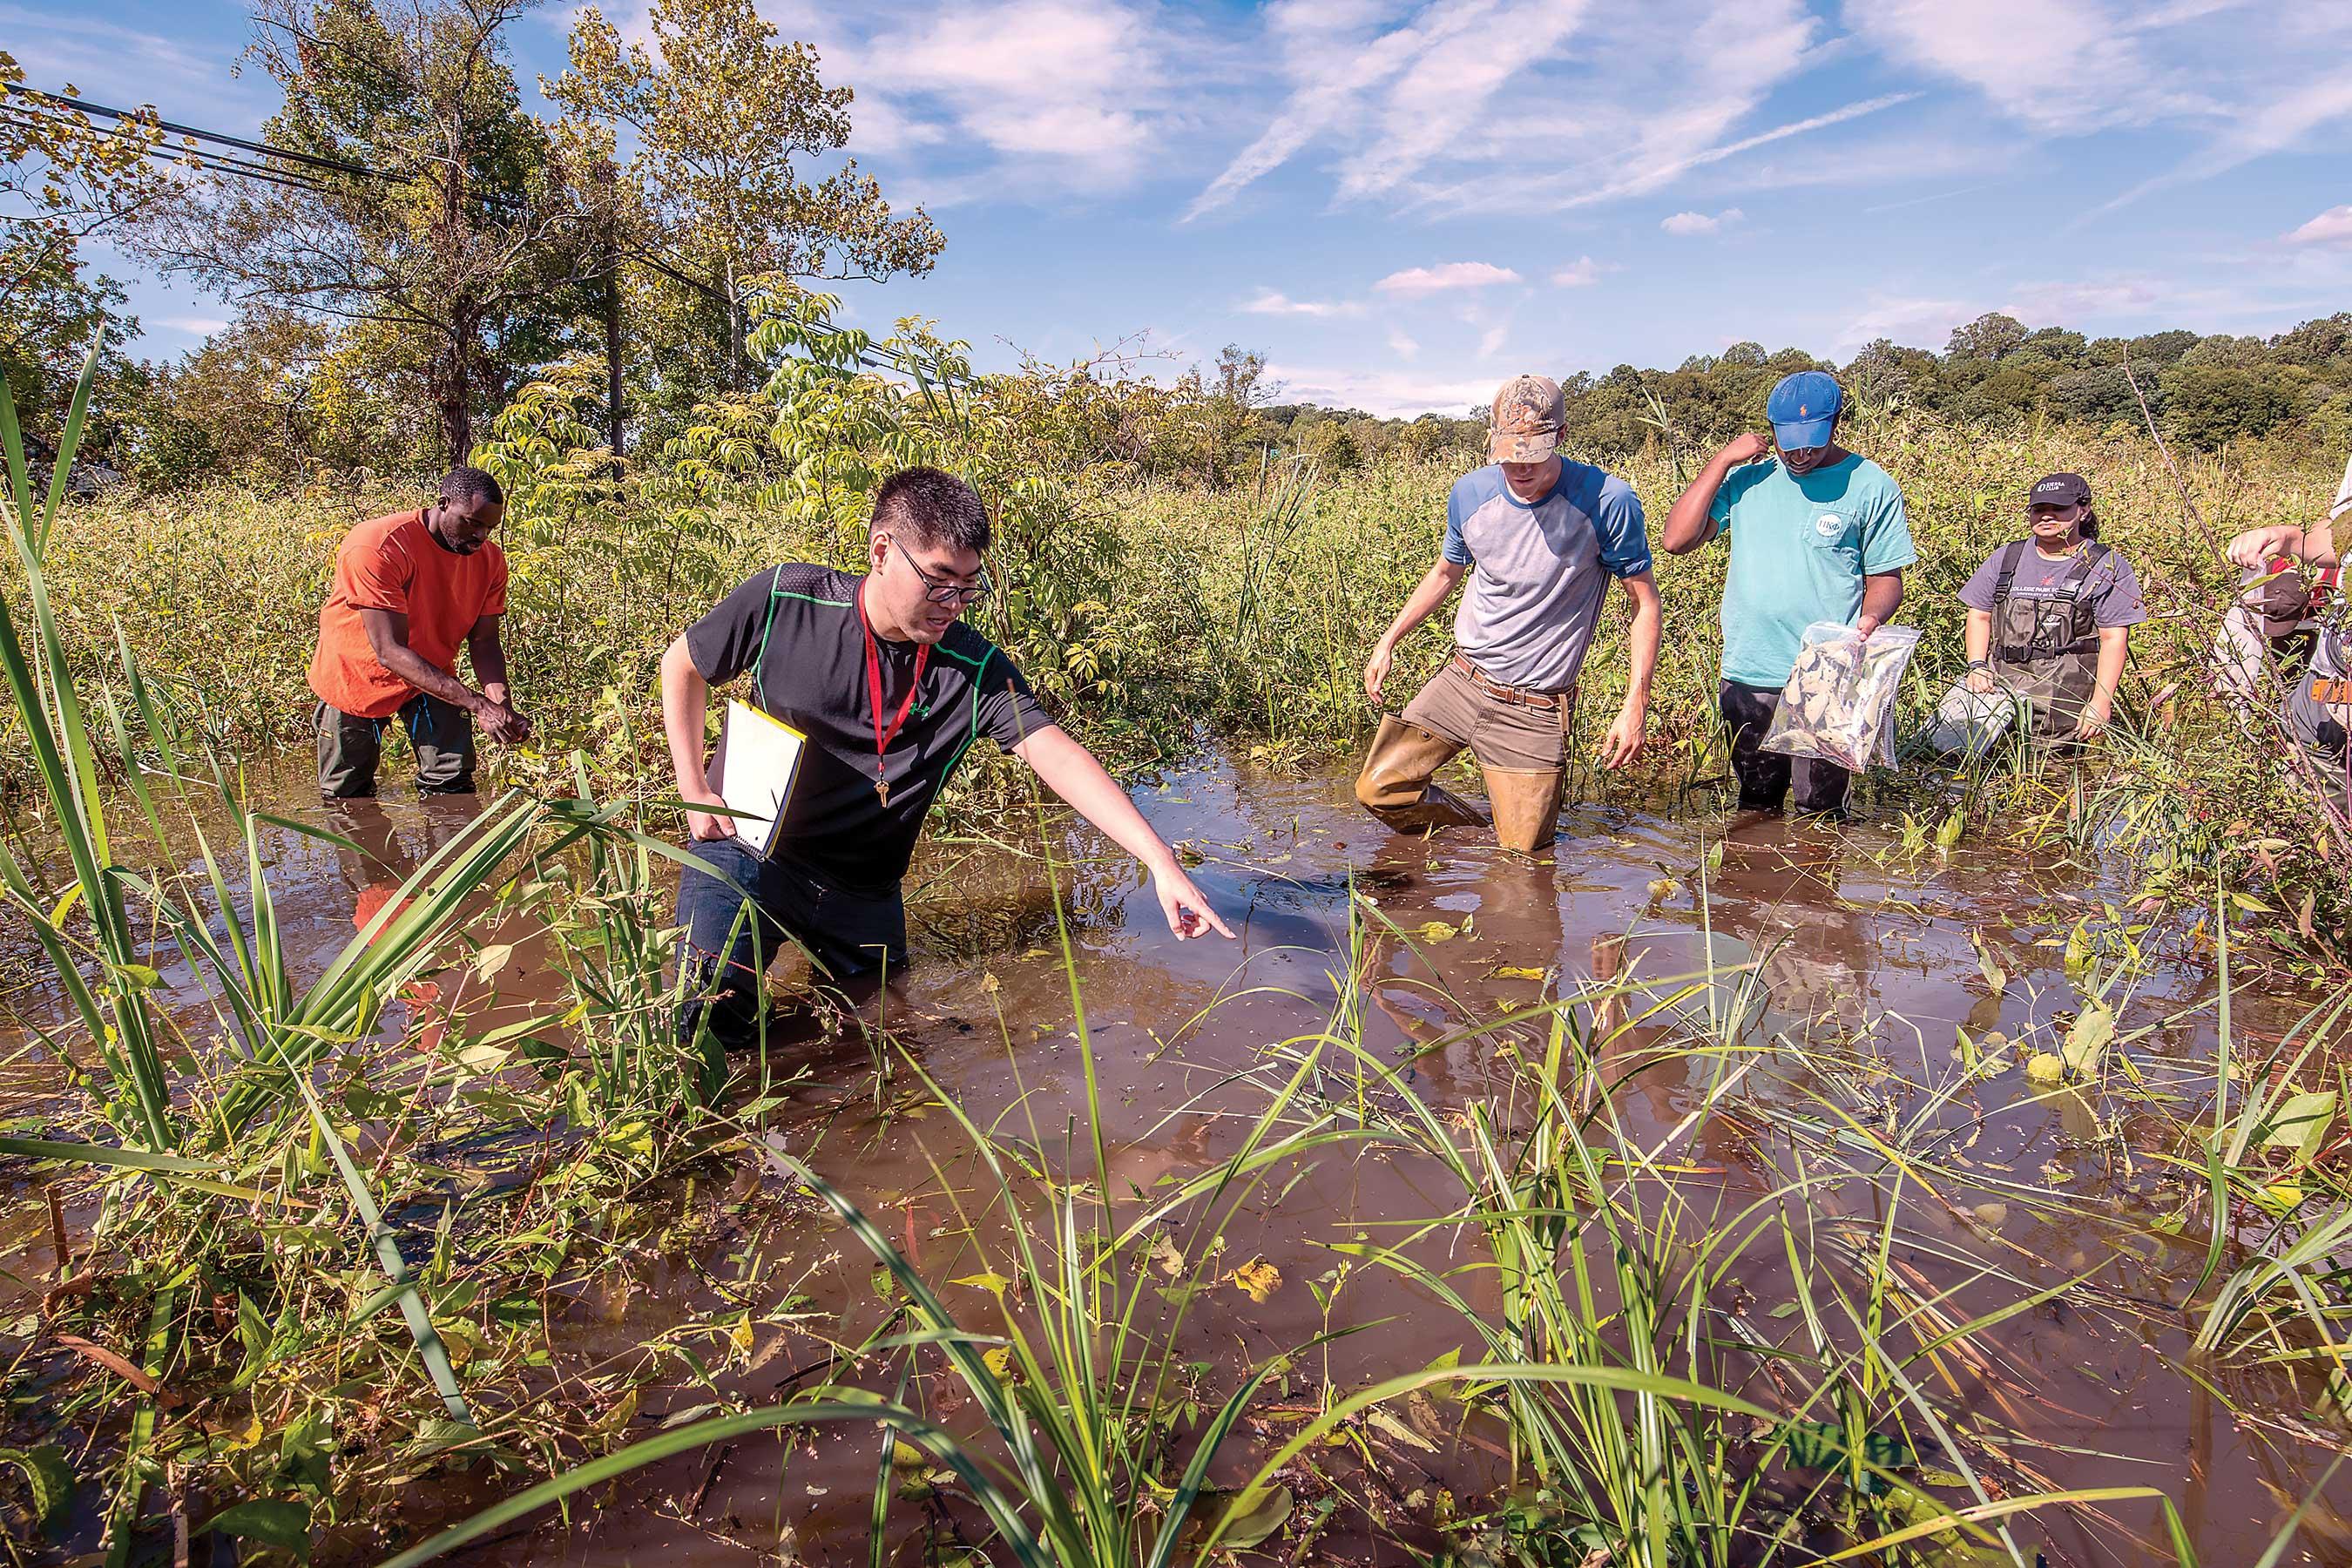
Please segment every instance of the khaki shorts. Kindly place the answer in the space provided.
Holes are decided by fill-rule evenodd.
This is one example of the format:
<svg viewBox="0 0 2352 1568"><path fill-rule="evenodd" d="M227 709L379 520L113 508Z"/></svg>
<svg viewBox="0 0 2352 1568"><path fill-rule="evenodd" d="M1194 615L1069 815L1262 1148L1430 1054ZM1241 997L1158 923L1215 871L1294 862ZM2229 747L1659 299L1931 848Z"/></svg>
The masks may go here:
<svg viewBox="0 0 2352 1568"><path fill-rule="evenodd" d="M1536 772L1563 766L1574 710L1573 690L1562 694L1555 707L1537 707L1511 702L1482 688L1451 660L1404 709L1403 721L1469 749L1481 765L1516 772Z"/></svg>

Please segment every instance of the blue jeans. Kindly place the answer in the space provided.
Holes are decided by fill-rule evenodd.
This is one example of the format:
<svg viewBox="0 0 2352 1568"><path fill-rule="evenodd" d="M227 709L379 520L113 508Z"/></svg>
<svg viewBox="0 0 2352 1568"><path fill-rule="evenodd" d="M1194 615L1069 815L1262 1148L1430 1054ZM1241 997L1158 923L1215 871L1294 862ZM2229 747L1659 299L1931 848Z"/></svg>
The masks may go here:
<svg viewBox="0 0 2352 1568"><path fill-rule="evenodd" d="M765 999L764 973L776 953L797 942L836 982L895 973L907 963L905 911L896 885L885 894L849 889L796 862L776 857L761 858L732 839L691 841L686 848L707 870L689 866L681 871L677 923L687 928L679 951L680 970L690 978L678 1021L679 1038L690 1044L705 1021L719 1045L733 1049L756 1044Z"/></svg>

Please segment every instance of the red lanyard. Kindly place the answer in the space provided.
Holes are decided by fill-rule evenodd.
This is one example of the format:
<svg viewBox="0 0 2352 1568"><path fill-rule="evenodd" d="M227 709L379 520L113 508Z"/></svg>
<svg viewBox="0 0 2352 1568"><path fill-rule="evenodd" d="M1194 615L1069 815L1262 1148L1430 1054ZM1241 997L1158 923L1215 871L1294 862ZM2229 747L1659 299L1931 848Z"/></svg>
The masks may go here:
<svg viewBox="0 0 2352 1568"><path fill-rule="evenodd" d="M870 712L876 738L877 765L876 791L884 806L889 804L885 753L909 713L927 665L929 644L919 644L908 689L886 728L883 716L884 696L877 644L863 609L864 584L862 581L856 596L863 637Z"/></svg>

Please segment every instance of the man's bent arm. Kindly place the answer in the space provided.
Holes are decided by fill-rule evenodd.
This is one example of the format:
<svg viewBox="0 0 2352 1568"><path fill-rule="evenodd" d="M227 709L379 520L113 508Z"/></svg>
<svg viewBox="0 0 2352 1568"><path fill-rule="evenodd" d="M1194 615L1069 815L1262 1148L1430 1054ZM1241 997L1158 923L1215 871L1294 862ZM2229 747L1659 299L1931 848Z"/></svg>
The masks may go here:
<svg viewBox="0 0 2352 1568"><path fill-rule="evenodd" d="M1634 605L1634 614L1629 633L1630 672L1625 706L1646 710L1662 639L1663 617L1662 596L1652 572L1646 570L1620 580Z"/></svg>
<svg viewBox="0 0 2352 1568"><path fill-rule="evenodd" d="M1732 469L1770 453L1771 444L1761 437L1751 433L1738 437L1716 452L1671 507L1661 534L1660 547L1670 554L1682 554L1712 540L1720 530L1710 513L1718 490Z"/></svg>
<svg viewBox="0 0 2352 1568"><path fill-rule="evenodd" d="M1394 621L1376 644L1364 669L1364 684L1367 694L1375 704L1381 702L1397 645L1439 607L1467 571L1467 567L1441 557L1415 586Z"/></svg>
<svg viewBox="0 0 2352 1568"><path fill-rule="evenodd" d="M479 712L488 700L451 675L434 668L409 646L405 614L362 605L358 611L374 657L387 672L417 690L470 712Z"/></svg>
<svg viewBox="0 0 2352 1568"><path fill-rule="evenodd" d="M1180 937L1189 934L1179 910L1188 910L1227 937L1233 933L1192 886L1171 848L1154 832L1121 788L1092 754L1057 726L1048 725L1025 736L1013 750L1062 799L1150 870L1169 924Z"/></svg>
<svg viewBox="0 0 2352 1568"><path fill-rule="evenodd" d="M707 784L704 751L709 685L688 652L685 637L681 635L666 649L660 664L659 678L664 729L680 798L690 805L722 805L723 800ZM689 836L695 838L726 837L731 831L731 819L689 809L688 815Z"/></svg>
<svg viewBox="0 0 2352 1568"><path fill-rule="evenodd" d="M1971 665L1990 660L1993 617L1990 612L1969 607L1967 612L1965 637L1966 658Z"/></svg>
<svg viewBox="0 0 2352 1568"><path fill-rule="evenodd" d="M501 617L495 616L479 616L467 635L469 657L483 696L500 705L512 707L507 665L500 637Z"/></svg>
<svg viewBox="0 0 2352 1568"><path fill-rule="evenodd" d="M1439 608L1467 572L1467 566L1440 558L1416 584L1401 611L1380 640L1380 646L1392 652L1399 644Z"/></svg>
<svg viewBox="0 0 2352 1568"><path fill-rule="evenodd" d="M1864 593L1855 629L1865 638L1885 624L1895 612L1902 601L1904 593L1901 571L1866 574L1864 580Z"/></svg>

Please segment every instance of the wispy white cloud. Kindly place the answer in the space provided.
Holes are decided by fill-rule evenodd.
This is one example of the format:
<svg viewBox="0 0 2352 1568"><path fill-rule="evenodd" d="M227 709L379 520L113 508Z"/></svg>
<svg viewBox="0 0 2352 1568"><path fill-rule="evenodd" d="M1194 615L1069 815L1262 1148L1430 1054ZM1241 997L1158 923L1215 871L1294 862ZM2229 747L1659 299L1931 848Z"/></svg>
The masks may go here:
<svg viewBox="0 0 2352 1568"><path fill-rule="evenodd" d="M1267 376L1283 384L1286 398L1329 406L1359 408L1379 416L1414 417L1428 412L1484 417L1496 386L1493 377L1468 378L1423 375L1409 371L1381 371L1275 362L1268 365Z"/></svg>
<svg viewBox="0 0 2352 1568"><path fill-rule="evenodd" d="M249 136L268 111L252 86L230 75L240 46L204 45L128 27L77 10L35 11L13 5L0 5L0 28L9 33L8 47L25 70L29 86L54 92L70 84L89 100L127 109L152 102L166 118Z"/></svg>
<svg viewBox="0 0 2352 1568"><path fill-rule="evenodd" d="M1597 283L1604 271L1613 269L1605 267L1589 255L1582 255L1575 261L1554 271L1549 279L1554 285L1566 288L1585 287Z"/></svg>
<svg viewBox="0 0 2352 1568"><path fill-rule="evenodd" d="M1678 237L1695 237L1715 235L1726 227L1738 225L1745 217L1743 210L1734 206L1711 215L1695 211L1677 212L1662 220L1660 226L1664 233Z"/></svg>
<svg viewBox="0 0 2352 1568"><path fill-rule="evenodd" d="M916 0L886 8L803 6L787 0L779 26L821 48L827 79L855 85L853 149L877 154L921 153L923 172L979 163L988 173L986 195L1101 193L1125 189L1148 174L1170 139L1192 123L1196 90L1224 89L1230 76L1217 61L1223 39L1210 28L1172 29L1153 0Z"/></svg>
<svg viewBox="0 0 2352 1568"><path fill-rule="evenodd" d="M1441 291L1478 289L1522 281L1517 271L1488 263L1466 261L1409 268L1390 274L1379 280L1375 287L1384 292L1410 299Z"/></svg>
<svg viewBox="0 0 2352 1568"><path fill-rule="evenodd" d="M1394 0L1276 0L1265 12L1266 40L1289 92L1271 121L1194 197L1182 216L1187 222L1220 207L1315 142L1337 133L1348 150L1340 169L1342 193L1357 196L1386 192L1450 150L1506 80L1536 68L1571 31L1589 0L1433 0L1404 5Z"/></svg>
<svg viewBox="0 0 2352 1568"><path fill-rule="evenodd" d="M1421 348L1417 342L1400 328L1392 326L1388 331L1386 341L1389 347L1401 358L1410 363L1417 359Z"/></svg>
<svg viewBox="0 0 2352 1568"><path fill-rule="evenodd" d="M1885 338L1902 344L1941 351L1952 330L1983 313L1982 308L1952 299L1881 295L1871 299L1861 311L1836 336L1830 348L1833 356L1843 360L1874 340Z"/></svg>
<svg viewBox="0 0 2352 1568"><path fill-rule="evenodd" d="M2284 243L2299 246L2352 246L2352 204L2332 207L2319 214L2283 237Z"/></svg>
<svg viewBox="0 0 2352 1568"><path fill-rule="evenodd" d="M1295 300L1276 290L1262 288L1258 294L1237 307L1243 313L1320 318L1360 315L1365 308L1360 300Z"/></svg>
<svg viewBox="0 0 2352 1568"><path fill-rule="evenodd" d="M2317 131L2352 117L2352 80L2342 70L2314 67L2352 54L2352 7L2340 3L2291 5L2237 0L2183 0L2154 6L2113 0L1847 0L1843 16L1853 31L1890 60L1963 83L2011 121L2043 136L2072 136L2124 127L2162 126L2187 130L2198 140L2194 150L2168 169L2125 191L2096 212L2110 212L2158 189L2224 173L2273 153L2305 144Z"/></svg>
<svg viewBox="0 0 2352 1568"><path fill-rule="evenodd" d="M154 319L155 325L194 338L205 338L226 330L230 323L223 319L185 315L170 315Z"/></svg>
<svg viewBox="0 0 2352 1568"><path fill-rule="evenodd" d="M1334 149L1334 198L1340 203L1385 198L1438 214L1560 210L1663 189L1692 170L1911 101L1908 90L1853 102L1741 136L1737 128L1784 82L1829 56L1803 0L1660 0L1632 9L1566 0L1280 0L1265 13L1268 50L1288 91L1265 128L1201 191L1184 213L1188 220L1223 205L1258 179L1318 144ZM1572 59L1577 89L1563 96L1557 68Z"/></svg>

